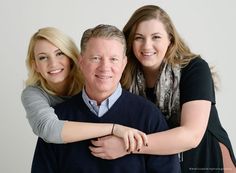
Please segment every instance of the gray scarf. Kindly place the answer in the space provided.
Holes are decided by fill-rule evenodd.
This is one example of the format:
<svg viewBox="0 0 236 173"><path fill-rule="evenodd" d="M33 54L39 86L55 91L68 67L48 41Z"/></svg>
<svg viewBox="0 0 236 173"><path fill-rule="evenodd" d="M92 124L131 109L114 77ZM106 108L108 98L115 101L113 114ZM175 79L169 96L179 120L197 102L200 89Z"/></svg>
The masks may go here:
<svg viewBox="0 0 236 173"><path fill-rule="evenodd" d="M179 90L180 76L180 68L181 67L177 66L174 67L166 63L161 66L160 72L161 71L160 75L156 82L154 90L154 94L156 95L156 103L155 103L164 115L170 127L174 127L179 126L180 122L180 94ZM146 98L147 97L145 91L146 86L145 85L145 80L142 71L138 70L136 74L136 76L132 82L130 89L130 92L143 96Z"/></svg>

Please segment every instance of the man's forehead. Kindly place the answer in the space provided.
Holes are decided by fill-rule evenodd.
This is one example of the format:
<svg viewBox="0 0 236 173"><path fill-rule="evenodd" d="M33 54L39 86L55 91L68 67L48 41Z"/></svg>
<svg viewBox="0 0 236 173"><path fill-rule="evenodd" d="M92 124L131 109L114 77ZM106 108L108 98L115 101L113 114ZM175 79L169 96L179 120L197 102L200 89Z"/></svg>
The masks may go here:
<svg viewBox="0 0 236 173"><path fill-rule="evenodd" d="M105 52L110 53L114 52L113 53L118 55L120 54L123 54L124 50L124 45L123 47L122 43L115 39L96 38L89 40L86 46L85 52L92 52L103 53Z"/></svg>

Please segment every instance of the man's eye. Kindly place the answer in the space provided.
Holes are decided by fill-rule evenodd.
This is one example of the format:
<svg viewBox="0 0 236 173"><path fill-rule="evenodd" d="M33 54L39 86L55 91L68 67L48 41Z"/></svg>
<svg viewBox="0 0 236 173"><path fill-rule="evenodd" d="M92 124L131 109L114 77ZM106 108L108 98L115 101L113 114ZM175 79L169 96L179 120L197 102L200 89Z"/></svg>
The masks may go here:
<svg viewBox="0 0 236 173"><path fill-rule="evenodd" d="M114 63L118 62L118 58L113 57L112 59L111 57L111 61Z"/></svg>
<svg viewBox="0 0 236 173"><path fill-rule="evenodd" d="M92 60L99 60L99 57L92 57Z"/></svg>
<svg viewBox="0 0 236 173"><path fill-rule="evenodd" d="M99 62L100 58L101 57L95 56L93 57L92 57L89 59L93 62Z"/></svg>

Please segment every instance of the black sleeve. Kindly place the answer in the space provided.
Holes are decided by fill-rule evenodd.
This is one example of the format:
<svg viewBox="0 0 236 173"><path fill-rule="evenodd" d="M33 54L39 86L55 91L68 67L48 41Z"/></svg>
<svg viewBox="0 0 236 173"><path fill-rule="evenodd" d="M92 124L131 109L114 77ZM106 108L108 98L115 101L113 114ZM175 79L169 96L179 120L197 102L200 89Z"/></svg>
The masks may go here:
<svg viewBox="0 0 236 173"><path fill-rule="evenodd" d="M53 146L53 144L47 143L40 138L38 138L38 139L34 155L31 169L31 173L52 173L59 172L57 164L56 157Z"/></svg>
<svg viewBox="0 0 236 173"><path fill-rule="evenodd" d="M215 103L215 97L213 80L212 78L210 69L206 61L205 61L199 57L194 59L186 66L186 67L182 69L181 75L180 88L180 101L181 105L185 103L186 102L194 100L208 100L212 102L213 103Z"/></svg>

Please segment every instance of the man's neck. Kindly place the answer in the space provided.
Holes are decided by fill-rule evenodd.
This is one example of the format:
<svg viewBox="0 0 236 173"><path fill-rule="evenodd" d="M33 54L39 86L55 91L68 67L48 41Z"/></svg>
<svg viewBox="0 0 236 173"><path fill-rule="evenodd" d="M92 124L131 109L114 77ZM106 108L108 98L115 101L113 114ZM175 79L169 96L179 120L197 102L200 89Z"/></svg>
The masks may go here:
<svg viewBox="0 0 236 173"><path fill-rule="evenodd" d="M100 117L101 116L113 106L113 105L118 99L122 93L122 89L120 84L118 84L118 85L114 92L111 93L113 94L110 94L102 99L101 94L100 92L100 96L99 99L96 99L96 97L92 97L88 95L85 89L85 87L82 92L82 97L85 103L88 107L93 112Z"/></svg>
<svg viewBox="0 0 236 173"><path fill-rule="evenodd" d="M93 89L88 89L85 85L84 90L89 99L96 101L98 106L105 100L110 97L113 93L115 93L117 89L120 84L118 84L117 87L112 90L108 91L101 92L92 90Z"/></svg>

